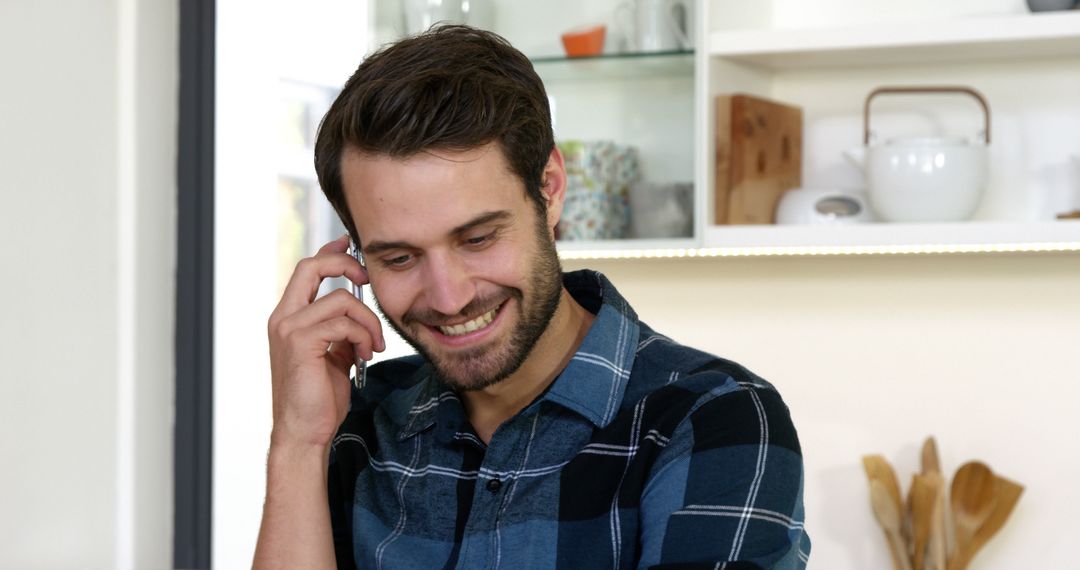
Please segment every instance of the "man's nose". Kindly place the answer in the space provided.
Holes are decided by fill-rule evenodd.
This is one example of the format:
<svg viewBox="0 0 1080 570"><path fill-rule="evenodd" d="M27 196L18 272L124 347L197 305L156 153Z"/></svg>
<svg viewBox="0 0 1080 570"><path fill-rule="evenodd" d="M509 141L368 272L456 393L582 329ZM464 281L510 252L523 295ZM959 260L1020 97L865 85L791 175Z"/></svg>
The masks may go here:
<svg viewBox="0 0 1080 570"><path fill-rule="evenodd" d="M462 309L475 298L475 286L466 268L460 259L451 253L442 255L429 255L426 260L425 273L426 277L425 290L429 308L449 316L458 315Z"/></svg>

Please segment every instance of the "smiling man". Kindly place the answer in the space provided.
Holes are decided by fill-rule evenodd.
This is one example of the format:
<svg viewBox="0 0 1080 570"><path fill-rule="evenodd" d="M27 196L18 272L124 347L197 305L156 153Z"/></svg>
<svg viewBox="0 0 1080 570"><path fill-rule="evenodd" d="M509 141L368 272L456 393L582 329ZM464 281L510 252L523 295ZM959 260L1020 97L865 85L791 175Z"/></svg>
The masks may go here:
<svg viewBox="0 0 1080 570"><path fill-rule="evenodd" d="M360 568L803 568L810 548L803 526L801 453L786 406L771 385L733 362L679 345L645 325L607 279L595 272L562 273L553 238L566 193L566 172L553 138L546 94L528 59L496 35L461 26L446 26L392 45L367 59L348 82L321 124L315 162L323 189L364 254L364 267L347 254L347 235L300 263L269 321L274 404L267 495L255 562L257 567ZM371 366L364 388L353 388L347 375L355 354L367 359L385 347L379 322L370 309L343 290L315 299L322 279L343 275L357 284L369 283L387 320L419 354Z"/></svg>

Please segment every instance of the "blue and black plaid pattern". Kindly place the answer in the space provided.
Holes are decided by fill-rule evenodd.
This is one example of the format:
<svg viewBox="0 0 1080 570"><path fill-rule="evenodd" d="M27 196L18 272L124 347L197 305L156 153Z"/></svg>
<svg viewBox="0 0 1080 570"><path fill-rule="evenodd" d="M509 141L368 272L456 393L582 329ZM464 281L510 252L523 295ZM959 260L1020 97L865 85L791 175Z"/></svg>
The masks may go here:
<svg viewBox="0 0 1080 570"><path fill-rule="evenodd" d="M737 364L675 343L645 326L611 284L600 273L583 271L565 274L564 283L575 299L598 317L566 369L541 397L498 428L487 446L474 433L456 393L433 379L429 365L417 356L371 366L364 391L354 391L351 410L333 443L328 479L331 513L339 568L723 568L804 569L811 545L803 526L802 461L798 438L785 405L773 386Z"/></svg>

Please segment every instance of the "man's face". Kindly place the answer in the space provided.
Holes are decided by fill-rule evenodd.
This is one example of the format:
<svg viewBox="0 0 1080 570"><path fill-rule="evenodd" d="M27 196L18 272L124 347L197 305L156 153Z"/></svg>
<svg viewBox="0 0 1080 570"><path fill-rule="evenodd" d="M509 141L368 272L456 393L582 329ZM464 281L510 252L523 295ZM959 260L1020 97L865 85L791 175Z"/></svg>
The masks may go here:
<svg viewBox="0 0 1080 570"><path fill-rule="evenodd" d="M459 389L481 389L504 379L518 369L545 330L558 305L561 289L561 272L551 231L559 213L551 209L542 217L496 145L460 152L435 151L401 159L346 150L341 161L346 199L361 241L375 299L394 329L433 365L443 381Z"/></svg>

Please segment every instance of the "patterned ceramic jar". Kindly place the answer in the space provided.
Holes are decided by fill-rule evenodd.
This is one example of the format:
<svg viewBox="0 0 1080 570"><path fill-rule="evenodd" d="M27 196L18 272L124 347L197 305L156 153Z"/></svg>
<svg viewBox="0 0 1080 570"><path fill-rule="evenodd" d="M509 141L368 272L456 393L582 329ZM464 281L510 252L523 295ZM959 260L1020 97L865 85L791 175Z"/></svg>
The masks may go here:
<svg viewBox="0 0 1080 570"><path fill-rule="evenodd" d="M630 217L629 186L640 177L638 166L637 151L634 147L618 145L610 141L581 141L571 140L558 144L564 156L567 174L567 188L563 214L559 224L559 237L563 240L619 239L627 237Z"/></svg>

